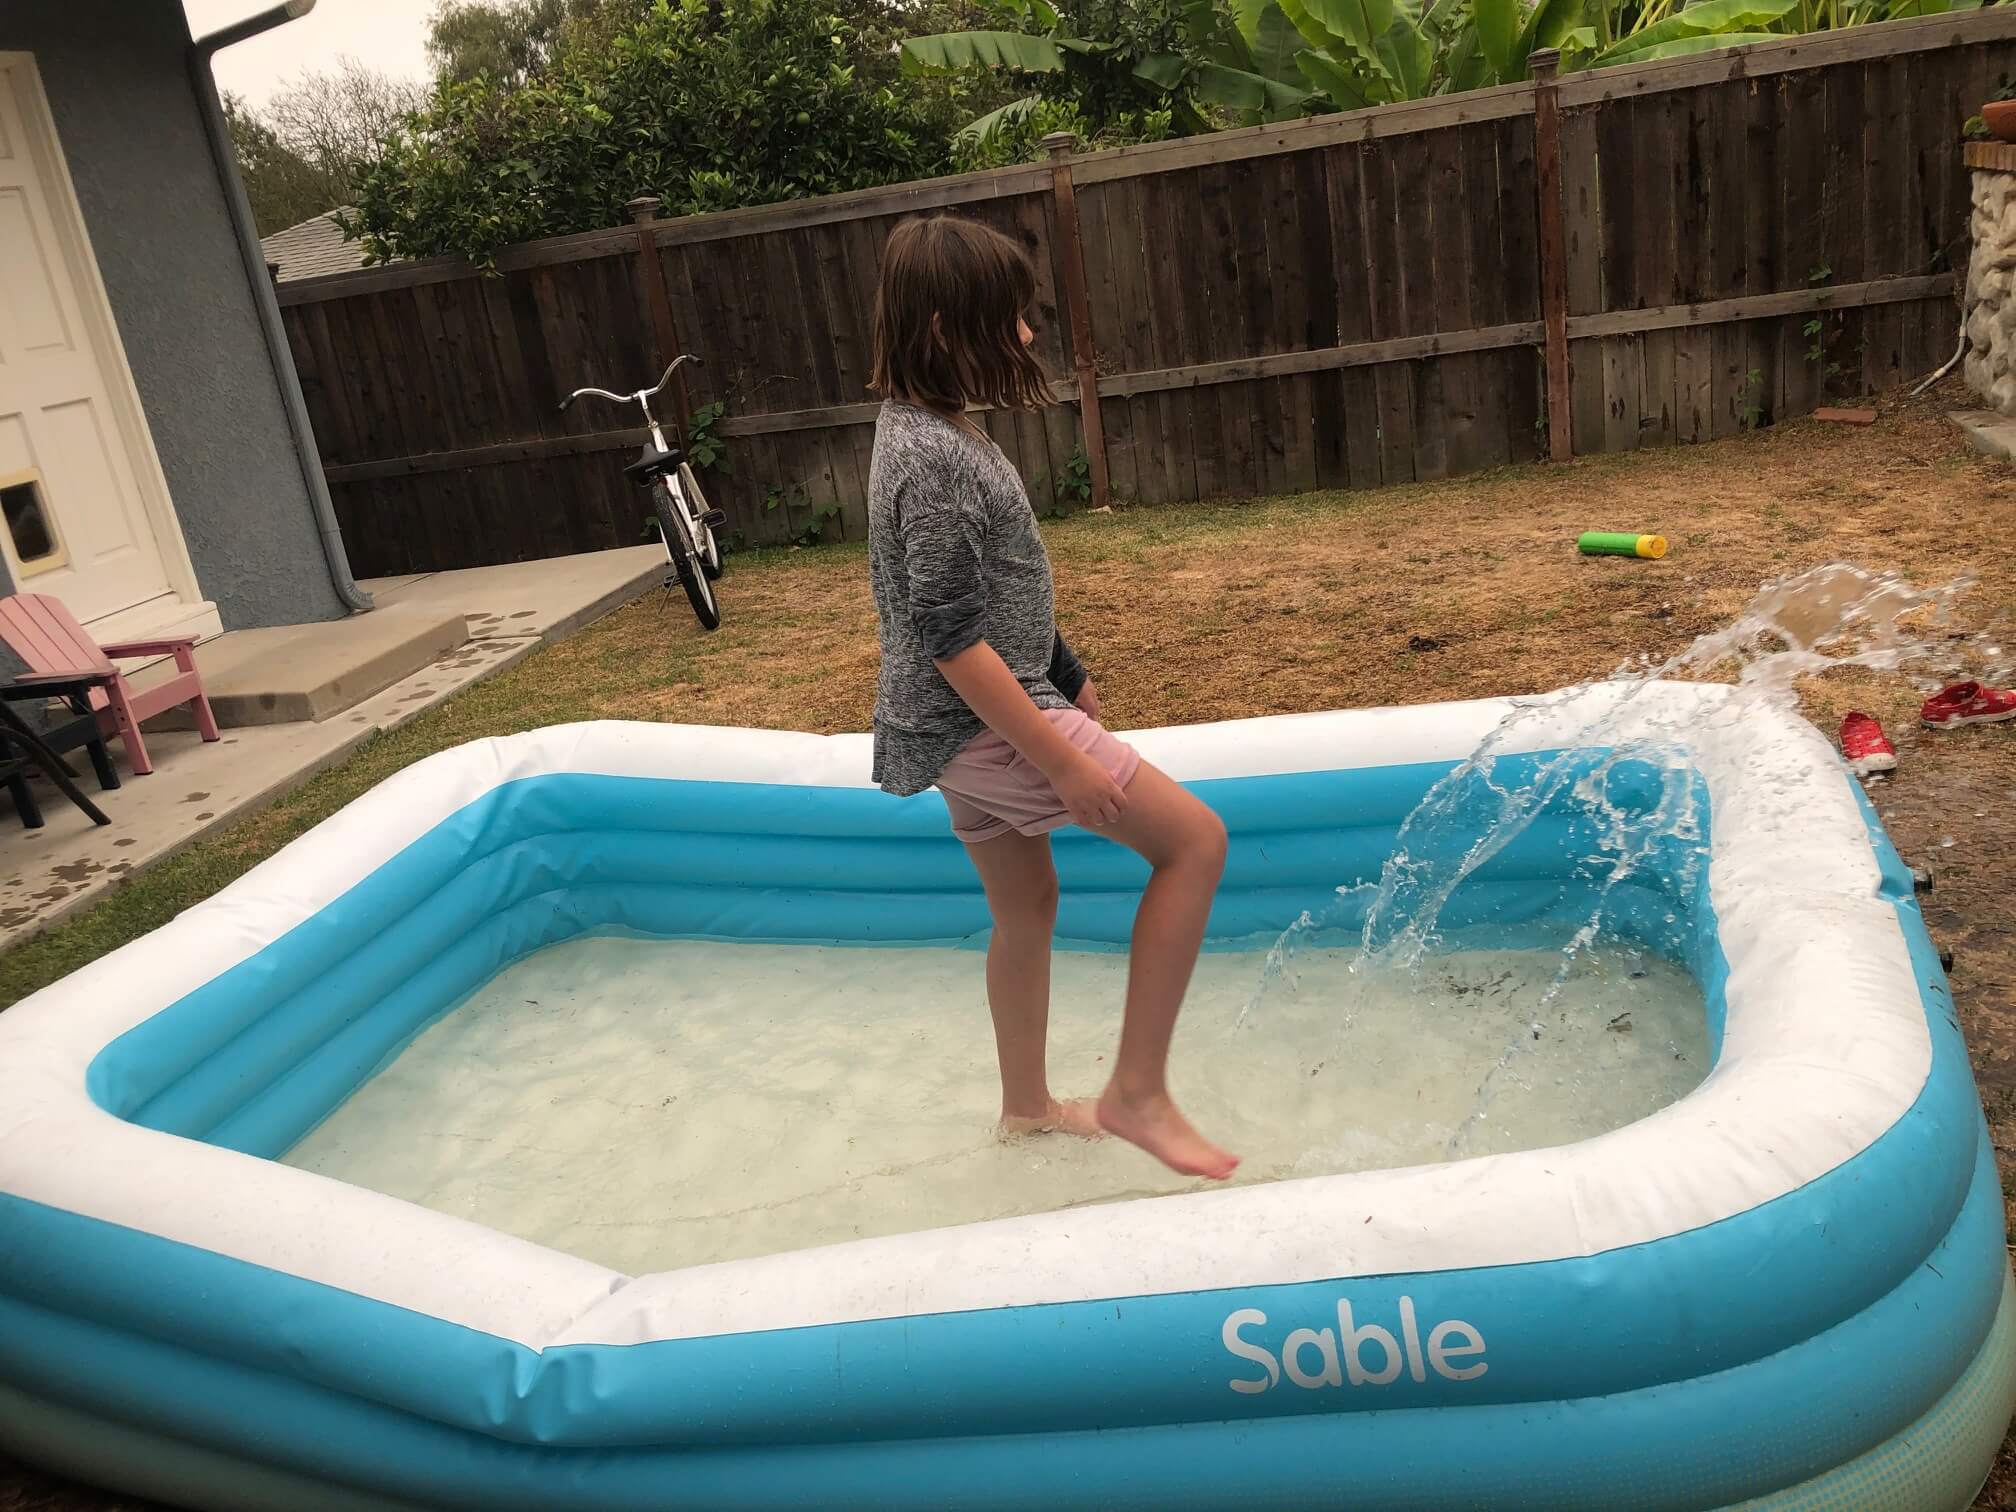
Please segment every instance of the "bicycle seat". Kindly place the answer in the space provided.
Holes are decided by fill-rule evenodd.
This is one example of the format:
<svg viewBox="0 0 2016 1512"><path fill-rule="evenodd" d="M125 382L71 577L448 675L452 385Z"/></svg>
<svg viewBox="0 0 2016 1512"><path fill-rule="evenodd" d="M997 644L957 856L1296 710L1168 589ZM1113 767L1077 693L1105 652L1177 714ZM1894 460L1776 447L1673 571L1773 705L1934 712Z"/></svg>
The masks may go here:
<svg viewBox="0 0 2016 1512"><path fill-rule="evenodd" d="M653 479L676 468L683 459L683 453L675 447L661 452L647 442L636 460L624 468L626 473L638 486L647 486Z"/></svg>

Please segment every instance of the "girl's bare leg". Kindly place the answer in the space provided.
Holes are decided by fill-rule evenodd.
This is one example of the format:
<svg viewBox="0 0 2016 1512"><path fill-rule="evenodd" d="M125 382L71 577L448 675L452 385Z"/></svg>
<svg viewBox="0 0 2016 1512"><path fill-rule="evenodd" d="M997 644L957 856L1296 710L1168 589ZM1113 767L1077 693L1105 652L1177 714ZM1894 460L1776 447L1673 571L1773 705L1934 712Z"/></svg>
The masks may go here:
<svg viewBox="0 0 2016 1512"><path fill-rule="evenodd" d="M1127 788L1127 807L1118 822L1097 831L1139 852L1153 867L1134 925L1123 1029L1113 1077L1097 1105L1102 1128L1137 1145L1180 1172L1224 1180L1239 1160L1201 1136L1171 1101L1166 1082L1166 1064L1177 1015L1192 974L1226 856L1224 825L1209 808L1156 768L1144 763Z"/></svg>
<svg viewBox="0 0 2016 1512"><path fill-rule="evenodd" d="M1010 1134L1059 1130L1091 1137L1102 1132L1090 1099L1062 1104L1052 1096L1047 1079L1047 1042L1052 944L1059 890L1047 836L1030 837L1012 833L966 847L985 888L994 922L986 968L989 1005L995 1031L1002 1087L1001 1128Z"/></svg>

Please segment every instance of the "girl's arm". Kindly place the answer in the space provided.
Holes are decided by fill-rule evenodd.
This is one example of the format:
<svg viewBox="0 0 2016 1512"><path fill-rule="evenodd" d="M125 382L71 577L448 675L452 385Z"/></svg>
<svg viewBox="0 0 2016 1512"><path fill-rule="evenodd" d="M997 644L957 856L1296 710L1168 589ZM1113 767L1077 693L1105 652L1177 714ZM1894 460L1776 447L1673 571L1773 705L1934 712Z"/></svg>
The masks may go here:
<svg viewBox="0 0 2016 1512"><path fill-rule="evenodd" d="M898 496L898 527L908 573L913 627L940 673L978 717L1046 775L1073 820L1085 826L1112 823L1126 807L1125 793L1101 765L1062 737L983 636L987 597L983 568L986 528L974 484L955 473L934 476L930 489L904 489Z"/></svg>
<svg viewBox="0 0 2016 1512"><path fill-rule="evenodd" d="M1114 823L1127 807L1126 793L1103 767L1061 735L988 642L979 639L951 657L933 658L938 670L979 718L1047 776L1073 820L1088 827Z"/></svg>

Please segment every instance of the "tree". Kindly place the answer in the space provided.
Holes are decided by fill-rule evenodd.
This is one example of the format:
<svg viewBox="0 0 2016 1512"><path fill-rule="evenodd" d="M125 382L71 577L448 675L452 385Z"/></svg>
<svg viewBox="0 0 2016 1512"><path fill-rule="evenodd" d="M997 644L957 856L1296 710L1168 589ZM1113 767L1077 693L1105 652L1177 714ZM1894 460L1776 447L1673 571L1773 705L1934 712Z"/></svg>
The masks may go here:
<svg viewBox="0 0 2016 1512"><path fill-rule="evenodd" d="M261 116L282 143L327 174L339 198L327 209L346 203L353 195L361 166L376 158L381 149L409 117L426 107L430 91L421 83L384 74L349 57L341 57L331 72L304 72L297 81L276 94Z"/></svg>
<svg viewBox="0 0 2016 1512"><path fill-rule="evenodd" d="M892 66L886 55L863 66L863 29L811 0L656 0L630 23L588 45L571 40L521 84L509 85L491 77L439 83L429 107L395 129L362 178L346 228L363 237L370 260L459 252L482 262L507 243L622 224L626 200L656 194L675 215L815 195L929 176L947 166L947 139L915 97L873 82L875 66Z"/></svg>
<svg viewBox="0 0 2016 1512"><path fill-rule="evenodd" d="M566 50L604 45L642 20L652 7L652 0L439 0L429 27L428 50L439 79L463 83L485 75L508 89L520 87L543 75ZM828 9L852 31L850 54L860 84L895 89L911 98L938 130L950 130L972 115L994 108L1009 96L997 82L969 77L903 81L899 61L902 41L920 31L968 30L983 23L985 0L828 0Z"/></svg>
<svg viewBox="0 0 2016 1512"><path fill-rule="evenodd" d="M275 133L242 98L226 93L221 101L241 175L260 236L265 236L332 209L344 202L326 173L280 141Z"/></svg>
<svg viewBox="0 0 2016 1512"><path fill-rule="evenodd" d="M407 116L425 105L429 92L416 82L392 78L344 57L332 73L309 72L278 93L262 112L235 95L222 101L241 173L261 235L351 204L363 165L377 157L382 144Z"/></svg>
<svg viewBox="0 0 2016 1512"><path fill-rule="evenodd" d="M440 79L463 83L485 75L504 84L521 84L547 69L573 32L589 23L613 24L635 19L644 7L640 0L440 0L428 23L427 51Z"/></svg>

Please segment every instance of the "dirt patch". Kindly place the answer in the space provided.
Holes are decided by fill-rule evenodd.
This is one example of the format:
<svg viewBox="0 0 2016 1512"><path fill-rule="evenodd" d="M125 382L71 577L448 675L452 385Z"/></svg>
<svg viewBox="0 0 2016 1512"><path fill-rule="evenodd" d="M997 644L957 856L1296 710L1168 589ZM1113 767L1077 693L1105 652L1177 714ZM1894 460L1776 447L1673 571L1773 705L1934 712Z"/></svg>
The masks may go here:
<svg viewBox="0 0 2016 1512"><path fill-rule="evenodd" d="M1885 401L1873 427L1797 423L1726 442L1383 491L1080 517L1049 528L1063 627L1099 679L1111 720L1124 727L1545 690L1607 672L1638 656L1665 657L1738 611L1764 579L1835 559L1901 570L1923 582L1981 575L1964 608L1973 625L2002 633L2016 663L2016 590L2001 549L2016 502L2016 469L1972 457L1943 415L1961 396L1938 402ZM722 586L725 627L703 637L680 601L656 594L420 719L405 733L193 856L211 886L275 848L319 810L441 744L578 717L643 718L835 732L867 727L877 659L864 553L829 547L735 560ZM2016 1159L2016 903L2004 837L2016 832L2016 725L1930 735L1912 726L1918 693L1901 678L1844 674L1805 688L1806 711L1829 732L1850 706L1878 715L1901 747L1901 770L1871 793L1902 853L1936 877L1925 907L1935 935L1957 955L1952 980L2008 1181ZM0 1463L0 1512L142 1512L144 1504L68 1487ZM1673 544L1663 562L1577 556L1574 537L1588 529L1660 532ZM2016 1511L2016 1453L2007 1452L1977 1507Z"/></svg>

